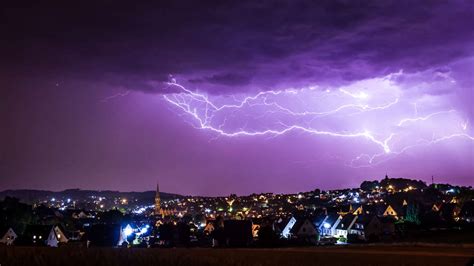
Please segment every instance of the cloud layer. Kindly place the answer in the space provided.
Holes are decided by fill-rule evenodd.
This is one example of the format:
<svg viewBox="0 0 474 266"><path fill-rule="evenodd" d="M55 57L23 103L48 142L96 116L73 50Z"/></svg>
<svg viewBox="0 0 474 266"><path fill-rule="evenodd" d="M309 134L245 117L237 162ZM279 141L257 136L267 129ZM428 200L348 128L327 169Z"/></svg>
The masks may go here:
<svg viewBox="0 0 474 266"><path fill-rule="evenodd" d="M154 89L149 83L166 80L168 74L173 74L182 82L188 82L197 88L219 94L240 91L307 85L311 83L326 84L344 83L384 75L398 71L413 72L442 66L472 54L473 37L472 20L473 3L469 1L370 1L248 1L213 3L178 1L138 5L132 9L125 3L104 1L93 6L59 2L46 5L34 4L33 8L19 7L6 8L3 23L7 42L2 46L8 68L38 75L50 74L63 75L101 81L131 89L149 91ZM49 70L38 73L38 67Z"/></svg>
<svg viewBox="0 0 474 266"><path fill-rule="evenodd" d="M440 181L472 185L474 153L472 141L458 137L431 145L421 142L459 133L473 135L474 113L472 106L474 55L473 1L290 1L165 1L135 4L124 1L96 1L92 3L58 1L9 3L1 9L0 76L0 188L35 187L52 189L79 187L129 190L153 189L157 178L168 191L196 194L250 193L260 191L291 192L319 187L326 188L357 186L361 180L389 174L427 180L434 174ZM384 148L369 139L345 139L294 132L277 138L273 136L237 138L224 137L209 130L202 130L193 113L205 118L206 99L219 104L236 104L240 100L272 90L290 92L268 98L269 110L262 98L252 103L260 103L234 112L217 112L212 125L225 131L280 129L291 124L347 134L367 129L379 140L385 140L393 132L402 133L403 137L394 137L389 144L394 151L400 151L408 145L418 145L399 156L390 155L377 158L375 166L362 168L370 158L357 155L382 153ZM387 111L352 114L357 108L324 116L294 119L277 108L276 103L295 112L324 112L348 104L373 107L391 105ZM397 125L401 120L427 116L438 112L448 112L420 123L406 122L401 130ZM166 85L174 80L191 91L204 96L197 102L177 87ZM191 107L188 113L168 101L164 98L182 100Z"/></svg>

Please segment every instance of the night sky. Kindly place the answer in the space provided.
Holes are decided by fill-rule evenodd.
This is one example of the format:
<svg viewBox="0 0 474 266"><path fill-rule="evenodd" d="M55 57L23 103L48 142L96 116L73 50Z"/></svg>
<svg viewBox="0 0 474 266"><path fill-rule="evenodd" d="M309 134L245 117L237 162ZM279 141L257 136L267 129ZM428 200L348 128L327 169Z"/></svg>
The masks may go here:
<svg viewBox="0 0 474 266"><path fill-rule="evenodd" d="M0 190L24 188L58 190L73 188L131 191L153 190L158 180L163 191L197 195L246 194L256 192L289 192L354 187L364 180L380 179L384 176L413 178L430 182L433 174L435 182L474 186L474 81L474 1L283 1L166 1L135 5L118 1L40 1L2 4L0 12Z"/></svg>

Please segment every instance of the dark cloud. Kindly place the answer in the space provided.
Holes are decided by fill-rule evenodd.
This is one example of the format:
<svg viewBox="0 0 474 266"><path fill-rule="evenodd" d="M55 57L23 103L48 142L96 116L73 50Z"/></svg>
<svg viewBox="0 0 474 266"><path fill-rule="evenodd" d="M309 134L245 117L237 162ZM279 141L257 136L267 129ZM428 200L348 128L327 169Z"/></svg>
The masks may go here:
<svg viewBox="0 0 474 266"><path fill-rule="evenodd" d="M251 80L251 77L243 75L232 73L224 73L222 74L216 74L211 76L200 78L194 79L190 79L189 82L198 84L203 83L208 83L227 86L244 86L249 84Z"/></svg>
<svg viewBox="0 0 474 266"><path fill-rule="evenodd" d="M399 70L414 71L441 65L470 54L473 41L472 17L473 3L469 1L425 1L414 3L410 1L283 1L213 2L200 3L188 1L159 2L137 5L132 8L126 2L104 1L88 5L52 1L45 4L33 3L33 9L30 5L3 7L2 70L21 71L32 75L77 77L94 81L103 81L137 90L154 91L147 83L160 81L171 73L184 80L199 84L200 90L206 90L207 82L213 92L218 93L216 85L241 86L241 90L255 89L287 85L292 80L298 79L297 83L330 83L351 81Z"/></svg>

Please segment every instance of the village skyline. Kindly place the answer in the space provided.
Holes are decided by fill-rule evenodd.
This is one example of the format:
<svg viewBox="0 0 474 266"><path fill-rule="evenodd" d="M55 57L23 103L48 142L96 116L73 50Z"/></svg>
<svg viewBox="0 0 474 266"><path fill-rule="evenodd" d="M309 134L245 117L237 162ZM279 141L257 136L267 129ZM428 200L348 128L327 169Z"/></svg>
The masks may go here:
<svg viewBox="0 0 474 266"><path fill-rule="evenodd" d="M168 190L164 193L182 195L210 197L222 197L230 194L241 195L246 195L262 193L292 194L307 191L308 189L339 190L357 188L361 183L350 186L342 184L332 188L327 188L316 186L312 188L304 189L296 191L272 191L264 189L260 191L251 191L244 193L238 193L229 188L227 192L225 193L220 192L221 188L216 188L215 192L208 192L211 194L199 194L199 192L193 193L180 193L176 191ZM104 186L103 188L83 187L85 188L77 187L72 187L56 189L36 188L21 187L17 188L4 188L0 190L0 194L10 191L34 191L57 192L61 192L71 190L94 191L110 191L123 193L146 192L154 191L153 189L143 189L118 190ZM399 178L413 180L418 180L423 182L426 184L446 184L459 187L472 187L474 183L458 184L450 182L445 178L440 178L442 182L439 182L435 176L431 176L428 178L424 178L392 177L390 178ZM389 177L386 173L384 177L379 177L363 179L361 182L372 181L380 181L384 178ZM163 188L163 183L157 178L155 183L150 185L150 188L152 188L160 183Z"/></svg>
<svg viewBox="0 0 474 266"><path fill-rule="evenodd" d="M385 178L408 180L414 180L422 182L428 185L438 184L439 185L446 185L454 187L462 187L469 188L473 186L471 184L465 185L453 184L448 182L436 183L433 176L429 181L420 179L416 179L403 177L390 177L386 174L385 177L377 179L378 178L363 180L359 186L355 186L351 187L347 186L345 188L342 184L339 188L324 189L319 187L309 188L307 190L288 192L257 191L246 194L230 193L218 195L200 195L184 194L176 193L172 191L162 191L162 193L172 195L186 196L209 197L224 197L230 195L246 196L254 194L263 194L267 193L284 194L295 194L299 193L318 189L319 190L326 190L330 191L354 189L360 187L361 184L367 182L381 181ZM73 188L68 188L59 190L55 190L39 189L31 188L5 189L0 191L0 196L10 195L7 193L18 192L32 192L59 193L71 191L95 192L105 192L128 193L153 193L156 191L154 189L144 190L129 190L97 189L79 188L75 187ZM155 186L161 184L157 178L157 182L153 185ZM14 196L16 194L9 194Z"/></svg>
<svg viewBox="0 0 474 266"><path fill-rule="evenodd" d="M432 234L428 230L457 230L469 234L469 229L474 221L473 188L434 183L427 185L424 181L386 177L378 181L363 181L358 188L325 191L317 189L291 194L262 193L240 196L233 194L223 197L186 196L161 192L158 183L155 191L145 192L86 191L74 190L53 193L45 191L9 191L0 193L5 220L0 222L7 232L0 242L9 245L43 245L56 247L73 243L97 246L158 247L189 245L220 247L263 245L272 246L354 244L372 242L395 242L417 236L425 238ZM178 240L172 237L174 230L178 230ZM55 233L47 237L48 230Z"/></svg>

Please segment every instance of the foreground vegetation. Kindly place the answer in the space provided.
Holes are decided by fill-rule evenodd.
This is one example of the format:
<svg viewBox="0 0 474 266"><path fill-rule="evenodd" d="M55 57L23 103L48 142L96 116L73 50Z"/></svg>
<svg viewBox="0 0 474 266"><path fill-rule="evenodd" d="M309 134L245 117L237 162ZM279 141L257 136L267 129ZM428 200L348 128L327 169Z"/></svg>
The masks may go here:
<svg viewBox="0 0 474 266"><path fill-rule="evenodd" d="M52 266L57 265L187 265L204 265L208 266L219 265L237 265L241 266L254 265L264 266L295 265L425 265L473 265L474 248L458 247L426 247L404 246L361 246L357 247L331 247L309 248L274 249L186 249L182 248L174 249L134 249L106 248L74 248L70 247L56 248L22 247L0 247L0 264L9 266L44 265Z"/></svg>

